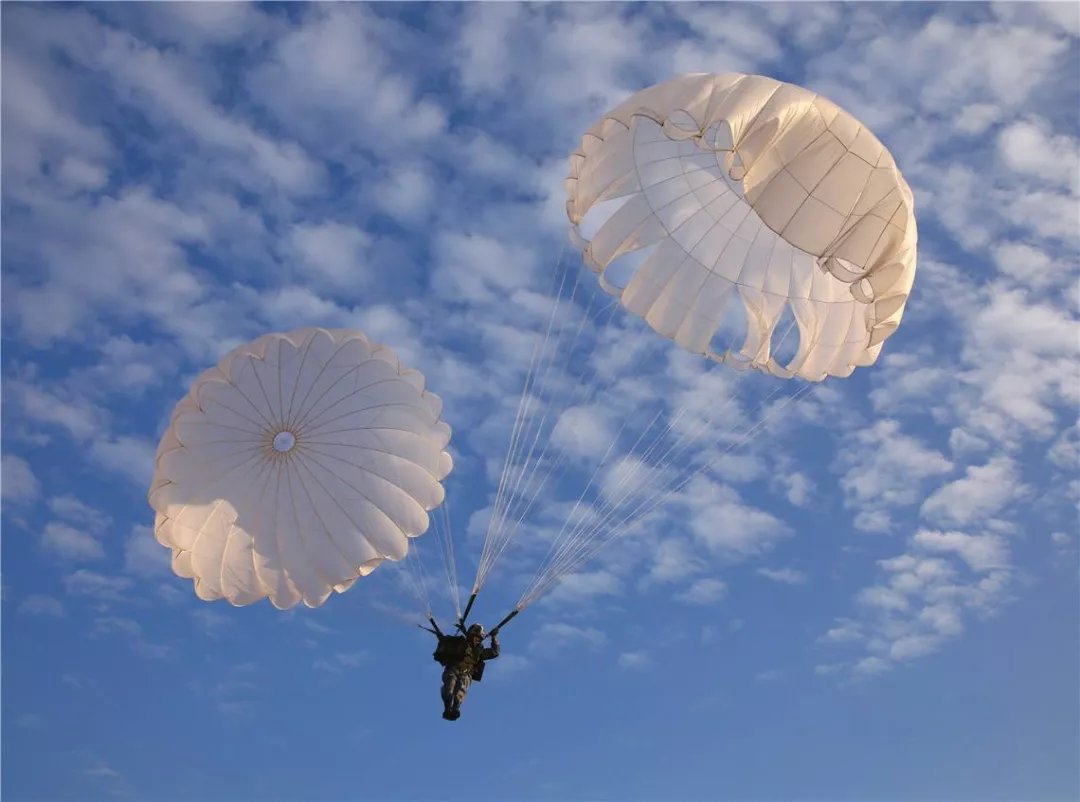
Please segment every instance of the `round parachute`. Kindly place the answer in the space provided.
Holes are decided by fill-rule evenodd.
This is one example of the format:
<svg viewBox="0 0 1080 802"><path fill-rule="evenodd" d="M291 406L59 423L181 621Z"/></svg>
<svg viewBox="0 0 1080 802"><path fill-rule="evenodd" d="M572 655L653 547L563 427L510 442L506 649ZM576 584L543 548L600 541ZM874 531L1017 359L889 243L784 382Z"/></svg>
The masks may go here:
<svg viewBox="0 0 1080 802"><path fill-rule="evenodd" d="M159 446L149 502L156 512L155 536L171 552L174 573L194 580L195 593L204 600L226 599L239 607L267 597L276 608L287 609L302 601L311 608L323 604L332 591L342 592L385 560L402 560L409 552L409 539L427 531L430 512L445 500L442 483L453 467L446 449L452 430L441 418L441 398L425 390L423 375L401 365L394 351L355 331L304 328L287 334L268 334L227 354L216 367L200 375L176 408Z"/></svg>
<svg viewBox="0 0 1080 802"><path fill-rule="evenodd" d="M885 339L898 327L915 275L917 234L912 193L883 144L851 115L807 89L757 75L727 74L687 74L636 93L589 128L571 159L566 185L572 238L605 291L619 297L623 306L686 350L786 378L795 376L814 381L850 375L855 367L874 364ZM741 347L714 350L713 341L735 303L747 329ZM786 314L798 328L798 348L786 364L780 364L773 332ZM581 226L589 212L617 198L623 203L587 240ZM621 285L611 268L619 257L645 249L651 250Z"/></svg>

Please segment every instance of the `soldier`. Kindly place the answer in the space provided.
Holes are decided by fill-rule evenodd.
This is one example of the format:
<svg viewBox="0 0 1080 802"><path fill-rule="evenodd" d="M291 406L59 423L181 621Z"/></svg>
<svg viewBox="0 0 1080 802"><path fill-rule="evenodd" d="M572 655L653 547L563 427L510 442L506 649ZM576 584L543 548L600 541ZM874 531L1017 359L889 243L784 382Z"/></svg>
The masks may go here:
<svg viewBox="0 0 1080 802"><path fill-rule="evenodd" d="M485 661L497 658L500 652L496 629L491 632L491 648L484 648L482 644L485 637L484 628L479 624L473 624L468 629L465 637L437 635L439 642L435 657L443 666L441 695L444 705L443 719L454 720L460 717L460 709L472 681L481 679L484 669Z"/></svg>

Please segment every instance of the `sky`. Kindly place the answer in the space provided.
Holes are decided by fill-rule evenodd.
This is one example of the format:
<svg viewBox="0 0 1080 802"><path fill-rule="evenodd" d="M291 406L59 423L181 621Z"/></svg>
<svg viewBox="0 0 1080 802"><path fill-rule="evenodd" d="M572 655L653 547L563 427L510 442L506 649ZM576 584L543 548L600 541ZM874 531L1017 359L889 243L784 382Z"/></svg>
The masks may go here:
<svg viewBox="0 0 1080 802"><path fill-rule="evenodd" d="M3 4L2 796L14 800L459 800L483 795L502 800L1073 800L1080 797L1080 684L1077 267L1080 244L1080 10L1061 4L269 4ZM698 419L731 401L716 436L696 441L686 463L705 470L504 629L501 656L471 690L459 722L442 721L432 637L409 624L423 608L402 565L385 565L318 609L200 602L153 538L147 496L157 441L192 379L232 348L265 333L310 325L358 329L395 349L444 400L455 466L445 486L461 593L475 576L529 360L551 317L550 286L559 274L580 282L579 306L560 303L559 330L574 331L574 312L594 311L582 330L604 388L588 406L556 408L576 378L574 362L553 360L550 446L569 470L544 491L478 598L473 617L492 625L524 592L581 484L621 423L686 407ZM683 355L624 314L601 321L602 297L568 241L562 181L584 130L633 92L683 72L759 72L824 94L870 127L891 151L916 196L919 268L903 322L876 365L814 389L746 438L775 382L786 399L797 387ZM419 546L436 612L445 626L454 611L430 537Z"/></svg>

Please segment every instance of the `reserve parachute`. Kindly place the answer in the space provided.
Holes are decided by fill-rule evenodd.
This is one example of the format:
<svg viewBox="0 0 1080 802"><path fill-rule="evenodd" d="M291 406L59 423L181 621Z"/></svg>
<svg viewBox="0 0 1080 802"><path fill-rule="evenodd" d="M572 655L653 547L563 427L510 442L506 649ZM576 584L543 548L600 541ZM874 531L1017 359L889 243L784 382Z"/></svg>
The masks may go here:
<svg viewBox="0 0 1080 802"><path fill-rule="evenodd" d="M447 449L452 430L441 418L442 400L426 389L423 375L401 364L394 351L357 331L304 328L292 332L267 334L228 353L218 365L199 376L174 411L159 446L148 501L156 512L154 531L157 541L172 551L172 569L179 576L192 579L198 598L248 605L266 598L277 608L320 607L333 592L343 592L386 560L401 561L408 555L410 541L429 529L429 512L444 502L443 481L453 469Z"/></svg>

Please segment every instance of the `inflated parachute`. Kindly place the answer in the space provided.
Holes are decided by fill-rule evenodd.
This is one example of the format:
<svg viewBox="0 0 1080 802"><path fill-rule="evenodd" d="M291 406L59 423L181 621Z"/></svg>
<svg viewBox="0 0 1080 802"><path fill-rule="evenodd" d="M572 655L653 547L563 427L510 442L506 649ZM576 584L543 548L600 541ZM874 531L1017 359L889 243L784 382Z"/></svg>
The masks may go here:
<svg viewBox="0 0 1080 802"><path fill-rule="evenodd" d="M885 339L898 327L915 275L917 233L911 192L888 151L869 129L827 99L809 90L762 76L728 73L684 75L640 91L611 111L589 129L572 157L565 185L572 238L603 287L658 332L689 351L782 376L814 380L849 375L855 367L873 364ZM733 296L744 306L747 329L742 348L716 353L710 346ZM771 353L773 332L788 307L800 332L797 354L784 366ZM622 287L606 276L617 257L646 248L653 250ZM613 198L626 201L588 241L579 226L592 208Z"/></svg>
<svg viewBox="0 0 1080 802"><path fill-rule="evenodd" d="M532 603L737 446L749 442L772 417L828 377L844 377L876 361L884 342L898 327L915 277L917 234L912 193L885 146L855 118L815 92L766 77L731 73L683 75L636 93L591 125L570 157L565 187L570 238L613 301L686 351L738 368L786 379L804 379L790 398L772 404L784 381L757 407L761 418L738 437L726 418L732 398L711 398L706 411L671 410L669 398L635 437L625 402L619 419L609 422L615 438L576 498L539 571L513 611ZM564 337L555 311L526 379L493 509L472 598L540 498L564 476L566 455L546 456L555 422L578 411L597 415L609 408L617 376L598 382L599 371L573 373L592 358L570 354L555 371L551 367L566 340L573 350L589 320ZM563 384L547 382L553 376L572 375L569 401ZM615 345L626 355L636 352L630 342ZM784 341L797 330L797 347ZM556 308L568 300L556 293ZM632 387L636 366L628 365ZM592 485L606 484L590 497ZM568 298L573 307L577 283Z"/></svg>
<svg viewBox="0 0 1080 802"><path fill-rule="evenodd" d="M171 550L174 573L193 580L199 598L248 605L267 597L275 607L320 606L333 591L343 592L385 560L400 561L409 553L409 539L424 533L429 525L428 512L444 501L442 481L453 468L447 449L452 430L441 418L441 398L425 390L423 375L402 365L394 352L356 331L305 328L285 334L268 334L233 350L215 367L200 375L176 408L159 446L149 502L156 512L155 538Z"/></svg>

